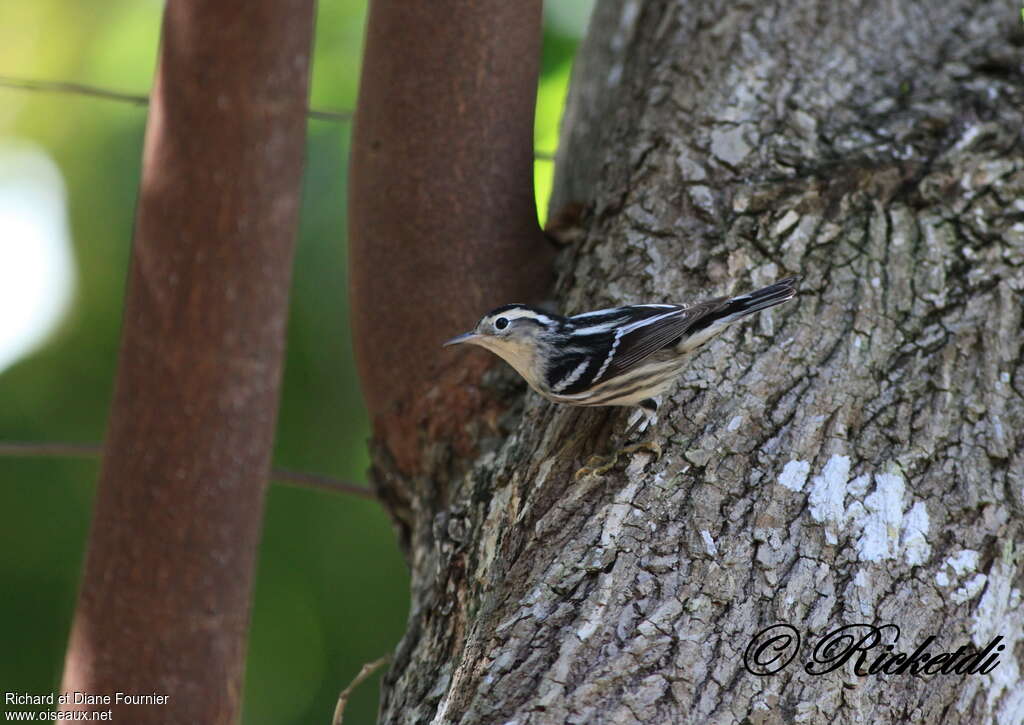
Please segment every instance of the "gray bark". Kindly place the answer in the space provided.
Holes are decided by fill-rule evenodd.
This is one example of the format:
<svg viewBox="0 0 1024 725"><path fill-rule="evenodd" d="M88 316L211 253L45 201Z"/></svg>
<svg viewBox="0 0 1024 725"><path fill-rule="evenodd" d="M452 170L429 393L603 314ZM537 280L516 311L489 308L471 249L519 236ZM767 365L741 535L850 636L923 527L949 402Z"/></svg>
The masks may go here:
<svg viewBox="0 0 1024 725"><path fill-rule="evenodd" d="M605 473L573 478L588 457L621 446L625 412L560 408L524 391L505 370L496 370L491 384L509 387L512 406L467 465L439 446L416 481L400 475L383 454L374 461L378 487L407 492L413 606L407 633L385 683L381 723L544 723L1023 722L1024 643L1021 560L1024 501L1024 365L1021 361L1024 275L1024 61L1018 8L1009 2L731 2L708 0L700 3L600 2L577 65L563 133L553 209L578 201L586 209L559 260L558 301L566 313L622 303L680 301L744 291L793 273L803 276L799 298L729 330L696 355L650 433L665 453L625 455ZM900 626L896 651L908 653L932 634L931 655L1003 637L999 663L989 674L858 676L850 663L826 675L804 671L820 635L856 622ZM755 676L744 668L744 653L754 634L774 623L790 623L803 638L795 659L775 675Z"/></svg>

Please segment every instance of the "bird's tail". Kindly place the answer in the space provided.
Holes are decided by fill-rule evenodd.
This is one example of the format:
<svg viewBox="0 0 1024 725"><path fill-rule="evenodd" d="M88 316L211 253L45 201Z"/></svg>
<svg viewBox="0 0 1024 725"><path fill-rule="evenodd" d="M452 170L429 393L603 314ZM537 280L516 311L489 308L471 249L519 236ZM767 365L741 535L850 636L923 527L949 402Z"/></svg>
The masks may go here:
<svg viewBox="0 0 1024 725"><path fill-rule="evenodd" d="M673 344L680 345L677 350L682 353L695 349L722 331L732 323L753 313L789 300L796 294L797 277L790 277L750 293L732 298L717 298L698 305L697 314L683 336Z"/></svg>
<svg viewBox="0 0 1024 725"><path fill-rule="evenodd" d="M783 303L796 295L796 285L799 281L799 277L790 277L750 293L729 299L722 309L716 315L720 321L726 324L753 313Z"/></svg>
<svg viewBox="0 0 1024 725"><path fill-rule="evenodd" d="M791 299L796 293L797 277L790 277L750 293L732 298L719 298L703 303L704 308L693 320L687 329L685 349L693 349L702 344L732 323L748 315Z"/></svg>

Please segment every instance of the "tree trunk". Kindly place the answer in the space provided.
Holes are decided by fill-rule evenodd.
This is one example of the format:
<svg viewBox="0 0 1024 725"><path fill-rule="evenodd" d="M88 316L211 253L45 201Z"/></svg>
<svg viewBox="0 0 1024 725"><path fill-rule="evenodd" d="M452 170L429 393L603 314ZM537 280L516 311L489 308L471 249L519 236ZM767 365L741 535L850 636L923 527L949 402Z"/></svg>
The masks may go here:
<svg viewBox="0 0 1024 725"><path fill-rule="evenodd" d="M455 475L443 441L427 450L416 482L378 454L376 478L413 499L410 626L385 683L381 723L544 723L1023 722L1021 524L1024 507L1024 365L1021 361L1024 272L1024 78L1017 6L996 1L886 2L640 3L600 2L576 68L562 139L553 209L580 202L585 211L558 263L558 297L565 312L633 302L678 302L744 291L794 273L803 278L798 299L736 326L697 354L649 432L664 454L632 453L603 474L573 478L590 454L608 454L623 442L624 412L558 407L528 392L464 474ZM923 645L929 656L992 643L988 674L911 675L890 658ZM817 646L845 624L881 627L842 663L846 642Z"/></svg>

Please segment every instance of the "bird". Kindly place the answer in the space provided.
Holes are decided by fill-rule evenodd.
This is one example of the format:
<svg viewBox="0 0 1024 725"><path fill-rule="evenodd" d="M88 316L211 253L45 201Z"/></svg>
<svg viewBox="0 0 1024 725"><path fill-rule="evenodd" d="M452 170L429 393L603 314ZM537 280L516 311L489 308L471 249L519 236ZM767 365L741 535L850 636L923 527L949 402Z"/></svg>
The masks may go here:
<svg viewBox="0 0 1024 725"><path fill-rule="evenodd" d="M650 424L655 418L658 408L657 398L671 387L688 362L691 353L734 323L754 313L788 301L796 295L799 278L790 277L744 295L716 297L692 304L642 304L603 309L570 316L559 315L525 304L507 304L484 314L474 329L446 341L444 347L467 344L481 347L501 357L541 396L556 403L578 406L625 406L641 408Z"/></svg>

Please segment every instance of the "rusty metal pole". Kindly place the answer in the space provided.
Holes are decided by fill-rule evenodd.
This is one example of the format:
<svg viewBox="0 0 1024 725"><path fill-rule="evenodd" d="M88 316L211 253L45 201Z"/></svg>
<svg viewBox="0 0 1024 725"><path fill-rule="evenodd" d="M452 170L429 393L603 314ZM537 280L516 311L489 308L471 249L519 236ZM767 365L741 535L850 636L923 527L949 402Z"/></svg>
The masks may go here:
<svg viewBox="0 0 1024 725"><path fill-rule="evenodd" d="M147 125L142 181L125 309L117 379L82 584L67 654L62 689L112 697L119 693L167 696L165 704L65 706L69 709L112 710L115 723L233 723L239 719L251 591L278 404L293 245L297 227L314 10L313 0L168 0L164 17L159 68Z"/></svg>
<svg viewBox="0 0 1024 725"><path fill-rule="evenodd" d="M445 339L470 327L486 309L511 301L535 301L551 287L551 250L537 223L533 189L533 123L541 44L541 0L372 0L352 148L349 215L351 300L359 372L376 435L403 474L417 472L424 447L442 437L452 438L459 449L459 429L484 403L470 390L492 360L484 354L458 355L439 347Z"/></svg>

